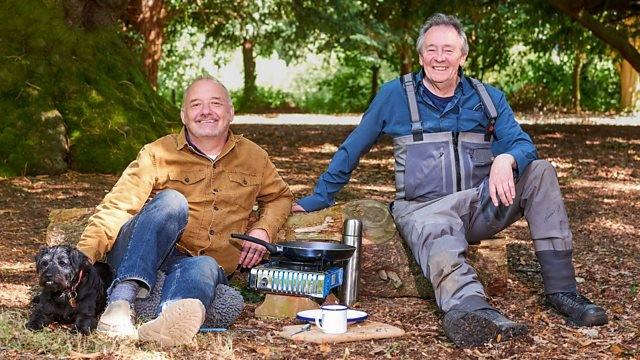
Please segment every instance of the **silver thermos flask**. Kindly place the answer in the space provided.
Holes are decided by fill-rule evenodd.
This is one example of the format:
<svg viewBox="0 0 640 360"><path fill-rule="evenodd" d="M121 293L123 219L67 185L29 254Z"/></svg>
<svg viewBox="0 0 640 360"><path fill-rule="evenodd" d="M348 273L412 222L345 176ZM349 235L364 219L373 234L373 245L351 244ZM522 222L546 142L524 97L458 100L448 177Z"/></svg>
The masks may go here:
<svg viewBox="0 0 640 360"><path fill-rule="evenodd" d="M344 222L342 240L344 244L354 246L356 249L354 253L344 267L344 271L343 282L340 291L341 302L349 307L357 301L359 274L359 266L362 241L362 222L357 219L346 219Z"/></svg>

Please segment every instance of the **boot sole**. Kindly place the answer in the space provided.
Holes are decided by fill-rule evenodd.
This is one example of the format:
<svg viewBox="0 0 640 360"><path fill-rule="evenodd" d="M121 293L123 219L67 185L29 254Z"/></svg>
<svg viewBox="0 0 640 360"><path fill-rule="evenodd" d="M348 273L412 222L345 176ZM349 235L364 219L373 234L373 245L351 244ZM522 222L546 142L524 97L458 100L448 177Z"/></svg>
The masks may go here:
<svg viewBox="0 0 640 360"><path fill-rule="evenodd" d="M455 345L461 348L466 348L480 346L491 341L504 341L524 335L528 332L528 328L524 325L520 324L516 324L505 329L502 329L492 321L475 313L471 312L456 310L451 310L445 318L444 330L447 336Z"/></svg>
<svg viewBox="0 0 640 360"><path fill-rule="evenodd" d="M585 327L600 326L604 325L608 323L608 316L605 314L601 314L597 316L593 316L589 321L578 321L570 319L556 311L558 314L566 319L566 323L575 327Z"/></svg>
<svg viewBox="0 0 640 360"><path fill-rule="evenodd" d="M129 305L120 305L116 303L109 305L105 311L101 316L96 327L96 332L114 338L124 338L134 340L138 340L138 333L131 319L131 314L129 311ZM116 314L120 311L124 313L127 310L127 314ZM109 306L116 307L110 309Z"/></svg>
<svg viewBox="0 0 640 360"><path fill-rule="evenodd" d="M161 313L159 317L140 326L138 330L139 340L156 342L163 346L174 346L188 343L192 341L204 321L205 313L204 307L200 301L196 299L182 299L168 305Z"/></svg>

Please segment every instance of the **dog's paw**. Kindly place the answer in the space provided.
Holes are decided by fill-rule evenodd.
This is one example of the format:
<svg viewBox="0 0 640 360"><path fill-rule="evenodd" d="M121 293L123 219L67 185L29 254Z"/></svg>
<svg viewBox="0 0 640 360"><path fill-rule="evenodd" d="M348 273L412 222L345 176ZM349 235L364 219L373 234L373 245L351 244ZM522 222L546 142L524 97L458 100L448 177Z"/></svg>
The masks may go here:
<svg viewBox="0 0 640 360"><path fill-rule="evenodd" d="M41 330L44 326L44 324L36 319L37 320L29 320L26 324L26 328L31 331L36 331Z"/></svg>
<svg viewBox="0 0 640 360"><path fill-rule="evenodd" d="M78 318L75 323L73 329L73 331L79 333L83 335L88 335L96 328L97 322L94 318Z"/></svg>
<svg viewBox="0 0 640 360"><path fill-rule="evenodd" d="M74 327L73 331L74 331L81 334L85 336L90 335L91 331L91 328L89 327Z"/></svg>

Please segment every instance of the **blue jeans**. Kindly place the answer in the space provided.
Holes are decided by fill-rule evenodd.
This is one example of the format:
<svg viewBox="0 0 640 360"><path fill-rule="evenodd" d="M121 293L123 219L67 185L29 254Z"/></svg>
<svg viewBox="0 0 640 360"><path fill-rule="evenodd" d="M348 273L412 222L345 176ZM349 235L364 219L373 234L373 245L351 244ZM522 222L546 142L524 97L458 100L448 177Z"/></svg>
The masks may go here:
<svg viewBox="0 0 640 360"><path fill-rule="evenodd" d="M213 301L217 285L221 283L227 284L227 279L215 259L208 256L192 256L179 251L175 246L188 222L188 204L186 198L180 193L174 190L164 190L158 194L140 210L140 212L122 226L112 249L107 255L107 261L117 272L109 291L118 283L124 280L135 280L139 282L146 293L156 284L157 270L162 270L166 275L163 286L161 300L156 314L160 312L165 303L181 299L192 298L200 300L207 309Z"/></svg>

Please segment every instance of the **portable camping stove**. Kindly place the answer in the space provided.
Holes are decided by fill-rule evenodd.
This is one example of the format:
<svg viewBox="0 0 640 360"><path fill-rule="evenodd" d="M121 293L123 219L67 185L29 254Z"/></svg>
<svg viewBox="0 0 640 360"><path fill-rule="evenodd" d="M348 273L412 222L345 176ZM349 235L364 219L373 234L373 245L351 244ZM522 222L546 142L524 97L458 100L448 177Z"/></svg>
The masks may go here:
<svg viewBox="0 0 640 360"><path fill-rule="evenodd" d="M294 261L278 257L272 257L268 263L252 268L249 275L249 287L258 291L299 296L304 296L324 299L330 292L330 290L343 284L343 271L342 262L326 262L321 260L315 261Z"/></svg>

